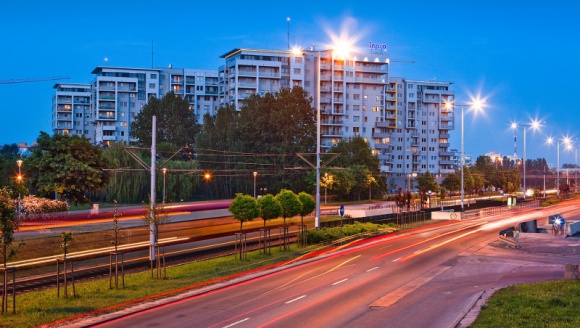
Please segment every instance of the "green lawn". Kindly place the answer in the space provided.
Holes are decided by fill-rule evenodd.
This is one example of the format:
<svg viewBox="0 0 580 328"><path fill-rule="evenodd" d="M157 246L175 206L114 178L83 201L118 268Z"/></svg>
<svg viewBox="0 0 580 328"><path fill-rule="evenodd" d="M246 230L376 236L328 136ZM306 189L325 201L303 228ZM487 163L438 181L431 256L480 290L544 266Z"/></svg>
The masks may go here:
<svg viewBox="0 0 580 328"><path fill-rule="evenodd" d="M113 311L132 304L138 301L147 300L163 297L235 277L242 273L260 268L264 268L293 259L297 258L313 250L315 247L305 248L297 248L294 244L289 251L280 251L278 247L272 247L270 255L261 254L257 251L249 252L246 259L242 261L230 256L176 266L167 268L167 279L158 280L152 278L149 271L125 276L125 289L110 289L108 278L75 284L76 290L76 296L65 299L61 288L61 297L57 298L56 287L42 291L17 294L16 305L16 315L12 314L12 302L9 300L9 313L0 317L0 327L31 327L105 308L109 308ZM69 285L68 292L72 294L72 289Z"/></svg>
<svg viewBox="0 0 580 328"><path fill-rule="evenodd" d="M483 327L555 327L562 328L566 327L575 328L580 327L580 280L560 280L541 283L516 285L505 288L497 292L489 299L476 320L470 327L474 328Z"/></svg>

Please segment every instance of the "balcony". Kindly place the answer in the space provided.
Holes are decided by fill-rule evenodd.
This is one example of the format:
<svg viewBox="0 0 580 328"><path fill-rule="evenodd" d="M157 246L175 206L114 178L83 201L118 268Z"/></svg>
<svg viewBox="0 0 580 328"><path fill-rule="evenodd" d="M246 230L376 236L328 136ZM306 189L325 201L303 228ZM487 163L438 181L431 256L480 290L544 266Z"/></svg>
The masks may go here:
<svg viewBox="0 0 580 328"><path fill-rule="evenodd" d="M238 71L238 75L241 76L250 76L254 77L257 76L257 72L256 70L246 69L241 69Z"/></svg>
<svg viewBox="0 0 580 328"><path fill-rule="evenodd" d="M341 131L336 131L333 130L329 131L321 132L322 136L325 137L341 137L343 136L343 132Z"/></svg>
<svg viewBox="0 0 580 328"><path fill-rule="evenodd" d="M382 143L379 142L375 143L375 149L380 149L382 154L388 154L392 153L392 147L390 143Z"/></svg>
<svg viewBox="0 0 580 328"><path fill-rule="evenodd" d="M443 150L442 150L440 151L439 152L439 156L454 156L458 153L455 152Z"/></svg>
<svg viewBox="0 0 580 328"><path fill-rule="evenodd" d="M450 145L450 143L440 143L439 146L441 148L448 148Z"/></svg>
<svg viewBox="0 0 580 328"><path fill-rule="evenodd" d="M372 133L372 137L376 139L385 138L391 137L391 133L380 132L376 132L376 131Z"/></svg>
<svg viewBox="0 0 580 328"><path fill-rule="evenodd" d="M439 163L441 165L452 165L456 164L456 162L451 160L440 160Z"/></svg>

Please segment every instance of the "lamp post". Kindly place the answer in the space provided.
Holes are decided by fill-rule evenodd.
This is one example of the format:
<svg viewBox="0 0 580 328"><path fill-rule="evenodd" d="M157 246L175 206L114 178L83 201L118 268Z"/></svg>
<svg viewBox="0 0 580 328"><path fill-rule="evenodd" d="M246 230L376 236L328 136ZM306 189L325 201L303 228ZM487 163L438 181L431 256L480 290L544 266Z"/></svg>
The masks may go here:
<svg viewBox="0 0 580 328"><path fill-rule="evenodd" d="M22 180L23 180L21 172L21 167L23 163L24 162L20 159L16 161L18 168L18 178L17 176L18 184L18 193L19 191L18 200L18 218L20 221L21 217L21 193L20 189Z"/></svg>
<svg viewBox="0 0 580 328"><path fill-rule="evenodd" d="M556 168L557 174L557 196L560 197L560 179L559 175L560 161L560 141L558 141L557 144L557 164ZM572 140L568 137L564 137L560 140L565 144L570 146L571 141ZM548 137L546 141L550 146L554 141L554 138L550 137Z"/></svg>
<svg viewBox="0 0 580 328"><path fill-rule="evenodd" d="M166 194L166 178L167 168L163 167L165 168L162 168L163 178L163 197L162 202L163 206L165 204Z"/></svg>
<svg viewBox="0 0 580 328"><path fill-rule="evenodd" d="M526 188L526 163L527 159L526 148L526 136L527 128L529 127L533 129L531 130L538 130L541 126L541 122L538 120L532 120L530 123L522 124L523 130L523 197L525 201L527 189ZM512 129L517 129L518 125L518 123L512 123L511 125Z"/></svg>
<svg viewBox="0 0 580 328"><path fill-rule="evenodd" d="M464 107L473 108L477 111L482 109L484 101L478 98L474 100L469 104L464 104L458 105L454 103L450 102L446 102L445 107L449 109L453 108L455 106L460 106L461 110L461 167L460 172L461 170L461 186L460 184L461 192L461 210L464 211L464 177L465 165L464 142Z"/></svg>
<svg viewBox="0 0 580 328"><path fill-rule="evenodd" d="M253 173L254 183L254 199L256 199L256 179L258 174L255 170Z"/></svg>
<svg viewBox="0 0 580 328"><path fill-rule="evenodd" d="M324 202L326 206L327 203L327 191L328 177L328 173L325 172L324 176L325 178L325 200Z"/></svg>

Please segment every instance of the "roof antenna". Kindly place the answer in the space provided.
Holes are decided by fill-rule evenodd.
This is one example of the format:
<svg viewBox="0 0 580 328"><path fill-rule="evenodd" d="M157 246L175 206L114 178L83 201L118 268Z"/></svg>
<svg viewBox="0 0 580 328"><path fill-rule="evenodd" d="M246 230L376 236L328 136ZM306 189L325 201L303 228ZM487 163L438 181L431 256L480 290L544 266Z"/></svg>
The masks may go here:
<svg viewBox="0 0 580 328"><path fill-rule="evenodd" d="M290 41L289 43L290 36L289 27L290 21L290 17L287 17L287 41L288 39L287 47L289 51L290 49Z"/></svg>

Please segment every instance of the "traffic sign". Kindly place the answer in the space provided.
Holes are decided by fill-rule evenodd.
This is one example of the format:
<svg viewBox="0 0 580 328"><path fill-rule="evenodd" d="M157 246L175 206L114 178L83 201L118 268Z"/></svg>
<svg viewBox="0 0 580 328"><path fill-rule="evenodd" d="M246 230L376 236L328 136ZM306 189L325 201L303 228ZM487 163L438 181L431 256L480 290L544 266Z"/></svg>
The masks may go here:
<svg viewBox="0 0 580 328"><path fill-rule="evenodd" d="M339 212L341 217L344 216L344 205L342 204L341 203Z"/></svg>

